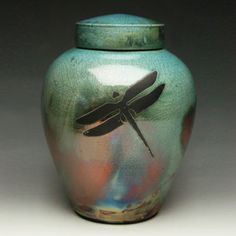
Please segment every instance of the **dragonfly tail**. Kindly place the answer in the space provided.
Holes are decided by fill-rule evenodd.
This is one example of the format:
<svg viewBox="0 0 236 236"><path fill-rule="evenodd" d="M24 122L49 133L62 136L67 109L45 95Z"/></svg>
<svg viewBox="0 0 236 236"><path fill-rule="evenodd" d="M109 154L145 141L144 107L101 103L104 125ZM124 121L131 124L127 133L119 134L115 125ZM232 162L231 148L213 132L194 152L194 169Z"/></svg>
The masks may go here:
<svg viewBox="0 0 236 236"><path fill-rule="evenodd" d="M126 114L125 112L125 117L126 117L128 122L129 122L132 127L136 132L143 142L144 144L147 148L151 156L154 157L154 155L146 140L140 130L138 126L133 118L128 111Z"/></svg>

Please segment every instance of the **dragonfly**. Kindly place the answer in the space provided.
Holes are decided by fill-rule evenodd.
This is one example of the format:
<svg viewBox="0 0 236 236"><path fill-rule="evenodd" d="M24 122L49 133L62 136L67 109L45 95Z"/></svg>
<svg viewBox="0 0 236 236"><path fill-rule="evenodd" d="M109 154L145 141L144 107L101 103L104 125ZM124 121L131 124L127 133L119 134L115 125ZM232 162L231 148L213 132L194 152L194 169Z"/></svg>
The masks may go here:
<svg viewBox="0 0 236 236"><path fill-rule="evenodd" d="M120 127L127 121L135 131L142 141L148 150L151 156L154 157L154 155L143 134L142 133L135 120L138 114L156 102L159 98L163 91L165 84L163 83L156 87L149 93L140 97L140 94L150 87L156 82L157 76L157 71L153 71L148 74L143 78L127 89L123 97L120 101L116 102L108 102L101 105L89 112L81 116L76 119L76 124L85 125L89 125L99 121L102 123L90 129L84 131L82 134L89 137L94 136L101 136L106 134ZM119 92L113 92L113 98L119 96Z"/></svg>

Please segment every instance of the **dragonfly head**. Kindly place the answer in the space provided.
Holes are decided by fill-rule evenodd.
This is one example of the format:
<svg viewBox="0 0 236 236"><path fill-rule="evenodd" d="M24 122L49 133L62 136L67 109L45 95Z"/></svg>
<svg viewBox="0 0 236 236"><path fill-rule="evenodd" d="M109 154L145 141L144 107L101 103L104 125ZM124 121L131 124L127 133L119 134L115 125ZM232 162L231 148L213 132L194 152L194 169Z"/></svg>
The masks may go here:
<svg viewBox="0 0 236 236"><path fill-rule="evenodd" d="M113 98L115 98L119 96L120 94L118 92L114 91L112 95Z"/></svg>

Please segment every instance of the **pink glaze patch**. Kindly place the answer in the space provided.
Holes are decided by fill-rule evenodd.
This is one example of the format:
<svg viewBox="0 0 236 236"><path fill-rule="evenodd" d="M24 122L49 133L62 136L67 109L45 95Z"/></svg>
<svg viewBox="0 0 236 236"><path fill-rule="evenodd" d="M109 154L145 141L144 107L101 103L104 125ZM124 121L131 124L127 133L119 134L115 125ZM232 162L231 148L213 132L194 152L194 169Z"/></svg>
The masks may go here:
<svg viewBox="0 0 236 236"><path fill-rule="evenodd" d="M129 190L125 198L127 200L138 199L144 196L152 187L155 183L157 183L161 174L161 168L160 161L156 159L154 159L150 161L146 172L147 173L143 178L143 180L140 185L136 184L131 185Z"/></svg>
<svg viewBox="0 0 236 236"><path fill-rule="evenodd" d="M90 161L75 159L77 158L70 157L68 164L67 170L67 174L70 194L71 194L72 201L78 204L84 205L88 205L93 203L97 200L101 198L105 193L104 188L109 180L112 173L112 164L109 162Z"/></svg>
<svg viewBox="0 0 236 236"><path fill-rule="evenodd" d="M185 116L183 120L182 129L181 138L181 142L184 150L185 148L186 150L186 147L189 141L192 129L194 119L195 111L195 105L193 108L192 106Z"/></svg>
<svg viewBox="0 0 236 236"><path fill-rule="evenodd" d="M57 165L58 165L58 163L61 158L61 154L57 145L56 141L55 136L54 136L52 131L46 122L45 121L44 127L45 133L49 148L50 148L50 151L53 158L54 163Z"/></svg>
<svg viewBox="0 0 236 236"><path fill-rule="evenodd" d="M48 125L45 124L45 131L49 147L53 157L55 163L59 170L59 172L63 173L66 188L69 193L69 196L73 203L83 205L88 205L94 203L98 199L105 195L104 188L109 180L112 174L113 167L111 162L107 158L102 159L103 155L105 157L107 153L104 150L104 144L97 141L94 145L98 148L96 152L88 146L86 156L88 155L91 159L86 160L85 158L81 159L78 158L78 154L75 153L76 150L72 150L66 154L61 153L59 149L57 144L56 139ZM84 157L83 153L81 151L79 156ZM83 138L79 141L83 144Z"/></svg>

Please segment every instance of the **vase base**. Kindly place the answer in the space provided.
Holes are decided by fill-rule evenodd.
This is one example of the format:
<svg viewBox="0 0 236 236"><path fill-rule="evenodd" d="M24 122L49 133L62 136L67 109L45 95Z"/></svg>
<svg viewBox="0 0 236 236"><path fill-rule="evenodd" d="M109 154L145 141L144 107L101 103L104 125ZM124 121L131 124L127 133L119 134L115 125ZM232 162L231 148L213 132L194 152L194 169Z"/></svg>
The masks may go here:
<svg viewBox="0 0 236 236"><path fill-rule="evenodd" d="M84 207L73 207L74 211L80 216L85 219L96 222L112 224L127 224L136 223L140 222L145 221L155 216L159 212L161 204L157 204L154 206L144 207L143 203L142 206L141 204L138 208L136 207L132 208L132 207L122 210L96 208Z"/></svg>
<svg viewBox="0 0 236 236"><path fill-rule="evenodd" d="M95 218L89 217L78 211L74 210L75 213L80 217L86 220L91 221L96 223L109 224L118 224L116 225L123 224L131 224L140 223L148 220L155 217L159 212L160 211L158 211L153 214L151 214L147 216L142 218L121 220L115 220L99 218Z"/></svg>

